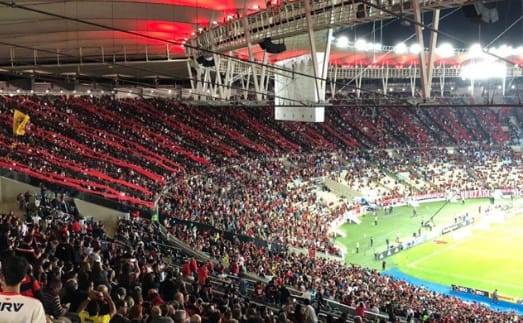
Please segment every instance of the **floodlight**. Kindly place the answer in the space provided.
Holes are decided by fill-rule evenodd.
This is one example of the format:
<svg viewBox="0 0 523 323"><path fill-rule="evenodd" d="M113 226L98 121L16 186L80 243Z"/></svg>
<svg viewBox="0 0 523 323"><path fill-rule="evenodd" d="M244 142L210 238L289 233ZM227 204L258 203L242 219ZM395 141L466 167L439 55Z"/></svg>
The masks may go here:
<svg viewBox="0 0 523 323"><path fill-rule="evenodd" d="M421 52L421 46L417 43L410 45L410 53L413 54L417 55L418 54Z"/></svg>
<svg viewBox="0 0 523 323"><path fill-rule="evenodd" d="M476 43L472 45L471 45L468 50L468 57L471 58L478 58L483 56L484 54L483 48L482 48L481 44L477 43Z"/></svg>
<svg viewBox="0 0 523 323"><path fill-rule="evenodd" d="M363 51L367 50L368 46L368 43L363 39L357 39L355 43L355 49L358 51Z"/></svg>
<svg viewBox="0 0 523 323"><path fill-rule="evenodd" d="M436 53L441 57L444 58L448 58L453 56L455 52L455 50L453 46L449 43L443 43L436 49Z"/></svg>
<svg viewBox="0 0 523 323"><path fill-rule="evenodd" d="M511 56L514 54L514 50L512 47L505 44L503 44L496 50L497 55L503 58Z"/></svg>
<svg viewBox="0 0 523 323"><path fill-rule="evenodd" d="M344 36L341 36L336 38L336 46L341 48L345 48L348 47L349 43L349 41L348 37Z"/></svg>
<svg viewBox="0 0 523 323"><path fill-rule="evenodd" d="M466 79L477 80L498 78L502 78L506 76L507 69L505 64L497 61L493 61L481 60L483 61L472 62L467 64L463 66L461 72L461 76Z"/></svg>
<svg viewBox="0 0 523 323"><path fill-rule="evenodd" d="M380 43L372 43L374 44L369 44L370 48L375 51L381 51L382 49L382 44Z"/></svg>
<svg viewBox="0 0 523 323"><path fill-rule="evenodd" d="M397 54L406 54L408 51L407 45L405 43L401 42L402 43L398 43L395 47L394 45L394 52Z"/></svg>

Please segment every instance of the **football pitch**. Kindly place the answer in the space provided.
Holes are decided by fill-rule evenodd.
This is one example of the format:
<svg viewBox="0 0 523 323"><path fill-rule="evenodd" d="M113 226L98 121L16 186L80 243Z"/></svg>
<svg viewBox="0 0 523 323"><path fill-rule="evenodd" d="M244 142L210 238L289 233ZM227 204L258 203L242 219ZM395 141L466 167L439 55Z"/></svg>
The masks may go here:
<svg viewBox="0 0 523 323"><path fill-rule="evenodd" d="M369 213L361 217L362 224L344 224L339 229L340 235L335 242L346 249L346 261L381 270L382 260L374 260L374 253L386 250L386 239L392 246L398 235L403 242L415 232L429 235L454 222L454 218L467 213L478 218L474 224L435 238L385 259L387 268L395 267L404 273L428 282L437 283L448 286L454 284L489 291L497 289L499 294L513 297L517 299L523 299L523 259L520 255L520 249L523 244L523 214L515 214L506 218L500 215L494 215L497 209L490 205L489 199L478 199L462 202L436 202L421 204L417 207L417 216L413 215L412 207L405 206L394 208L391 214L380 210L377 214L379 224L375 225L374 215ZM429 228L421 228L421 221L427 221L433 214L436 227L431 233ZM511 205L511 200L497 200L495 205ZM491 208L489 215L485 215L486 208ZM519 204L522 199L517 199L513 204ZM477 216L481 207L482 215ZM515 208L507 210L511 213Z"/></svg>

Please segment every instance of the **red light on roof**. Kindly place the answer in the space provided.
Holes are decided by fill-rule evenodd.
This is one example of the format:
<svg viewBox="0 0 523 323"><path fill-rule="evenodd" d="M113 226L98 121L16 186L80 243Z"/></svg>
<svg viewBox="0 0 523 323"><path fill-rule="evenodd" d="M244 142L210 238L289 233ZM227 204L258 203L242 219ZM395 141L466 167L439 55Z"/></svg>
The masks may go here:
<svg viewBox="0 0 523 323"><path fill-rule="evenodd" d="M237 6L234 1L230 0L150 0L146 2L153 3L171 5L199 8L206 9L211 9L221 11L228 10L232 8L236 8Z"/></svg>

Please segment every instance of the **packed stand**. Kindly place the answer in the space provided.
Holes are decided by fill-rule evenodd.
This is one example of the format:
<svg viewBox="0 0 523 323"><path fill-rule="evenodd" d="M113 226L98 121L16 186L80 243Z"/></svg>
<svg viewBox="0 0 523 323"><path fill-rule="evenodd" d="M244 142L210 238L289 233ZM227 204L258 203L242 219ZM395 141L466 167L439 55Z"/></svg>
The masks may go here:
<svg viewBox="0 0 523 323"><path fill-rule="evenodd" d="M333 235L326 224L341 216L350 205L330 205L319 198L315 192L316 186L310 182L313 178L324 176L341 164L334 154L325 154L291 156L287 159L269 159L247 160L242 164L230 167L215 168L204 175L193 176L167 190L160 201L162 218L173 219L181 219L210 225L218 229L260 239L271 243L306 248L314 247L323 252L337 253L332 241Z"/></svg>
<svg viewBox="0 0 523 323"><path fill-rule="evenodd" d="M268 307L249 302L246 294L242 296L237 286L229 285L217 291L206 277L207 266L192 259L189 268L168 265L175 259L181 259L180 254L171 252L173 248L162 244L163 240L158 227L143 219L120 220L116 237L125 239L124 244L107 239L103 225L95 221L78 219L50 206L51 212L36 211L47 216L39 220L23 221L11 213L0 215L0 247L3 270L22 267L26 275L22 274L15 293L36 299L46 316L33 316L32 322L58 322L62 323L77 322L135 322L139 323L164 322L275 322L279 313L273 313ZM11 286L1 285L0 298L6 295L13 297ZM294 315L294 307L288 307L285 315ZM34 197L30 197L24 208L34 203ZM23 298L24 305L30 301ZM210 273L215 272L210 265Z"/></svg>
<svg viewBox="0 0 523 323"><path fill-rule="evenodd" d="M244 158L255 159L260 156L277 157L290 153L303 153L341 150L444 146L493 143L502 144L512 143L518 133L517 122L521 117L517 109L503 108L444 108L441 114L438 109L404 108L392 107L379 109L348 104L343 98L333 102L337 108L326 110L326 123L310 124L275 121L270 108L258 107L229 109L206 107L190 107L174 101L155 99L142 100L102 97L0 96L0 123L4 125L0 134L0 167L26 174L43 181L53 182L83 192L130 204L151 207L161 193L164 186L179 176L206 172L206 168L226 166ZM31 116L26 136L14 138L10 132L14 108ZM461 98L460 104L472 103L470 98ZM388 191L396 189L389 186Z"/></svg>

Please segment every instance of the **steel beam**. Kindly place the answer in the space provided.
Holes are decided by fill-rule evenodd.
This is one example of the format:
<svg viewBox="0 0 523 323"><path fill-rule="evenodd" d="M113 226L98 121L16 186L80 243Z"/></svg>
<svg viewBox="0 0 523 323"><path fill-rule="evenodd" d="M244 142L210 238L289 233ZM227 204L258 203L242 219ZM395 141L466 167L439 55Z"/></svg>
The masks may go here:
<svg viewBox="0 0 523 323"><path fill-rule="evenodd" d="M414 11L415 29L417 41L420 48L419 57L419 61L421 77L420 78L422 92L422 96L424 99L428 99L431 93L427 93L428 78L428 74L425 56L423 31L422 27L421 10L419 0L413 0L412 3L413 3Z"/></svg>
<svg viewBox="0 0 523 323"><path fill-rule="evenodd" d="M232 28L236 21L226 23L209 29L194 36L198 48L205 50L213 50L223 52L247 47L247 34L250 34L250 43L260 43L266 36L269 29L272 40L277 40L301 34L308 32L308 25L306 21L306 2L311 0L293 0L272 8L270 16L267 10L263 10L254 14L244 15L241 19L246 19L247 21L243 28ZM403 15L414 15L414 5L418 0L383 1L377 0L321 0L323 1L312 1L310 14L314 31L324 30L329 28L354 25L393 18ZM476 3L481 0L431 0L418 3L420 12L431 11L438 9L455 8ZM367 9L364 14L357 14L358 8L363 3ZM331 17L336 17L335 21L331 21Z"/></svg>

